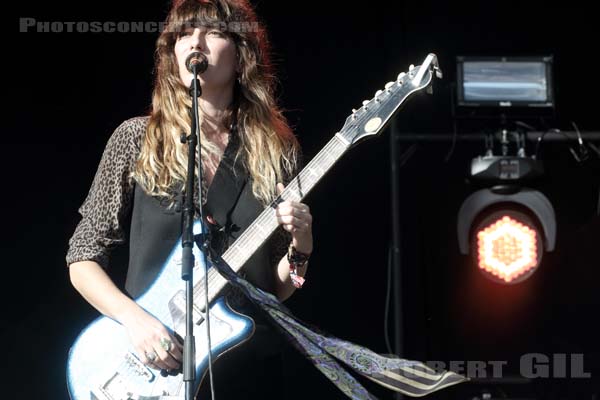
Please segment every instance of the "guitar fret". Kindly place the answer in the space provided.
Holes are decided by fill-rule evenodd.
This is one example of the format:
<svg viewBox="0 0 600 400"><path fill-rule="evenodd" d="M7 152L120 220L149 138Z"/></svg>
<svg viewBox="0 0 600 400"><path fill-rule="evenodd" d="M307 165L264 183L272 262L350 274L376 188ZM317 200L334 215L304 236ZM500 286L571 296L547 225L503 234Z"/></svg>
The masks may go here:
<svg viewBox="0 0 600 400"><path fill-rule="evenodd" d="M208 273L209 284L208 293L209 300L215 298L225 286L227 284L227 280L220 275L215 269L210 269ZM194 304L199 310L204 310L205 301L205 289L203 276L197 283L194 287L193 291Z"/></svg>
<svg viewBox="0 0 600 400"><path fill-rule="evenodd" d="M231 246L228 251L230 255L231 259L234 259L241 256L243 252L243 249L240 248L238 244L235 244Z"/></svg>
<svg viewBox="0 0 600 400"><path fill-rule="evenodd" d="M307 169L306 174L310 174L308 177L307 175L305 181L306 180L310 179L314 177L318 177L318 174L312 167Z"/></svg>

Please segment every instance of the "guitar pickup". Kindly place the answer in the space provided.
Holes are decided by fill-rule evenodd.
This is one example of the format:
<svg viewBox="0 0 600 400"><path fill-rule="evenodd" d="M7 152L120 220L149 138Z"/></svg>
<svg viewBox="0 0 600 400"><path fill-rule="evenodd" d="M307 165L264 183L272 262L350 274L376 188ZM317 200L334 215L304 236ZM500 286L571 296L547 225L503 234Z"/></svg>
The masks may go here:
<svg viewBox="0 0 600 400"><path fill-rule="evenodd" d="M186 299L185 291L179 290L171 299L168 304L171 315L173 321L173 325L177 330L183 323L183 327L185 327L185 321ZM195 324L199 324L205 319L204 314L194 303L193 312L193 320Z"/></svg>

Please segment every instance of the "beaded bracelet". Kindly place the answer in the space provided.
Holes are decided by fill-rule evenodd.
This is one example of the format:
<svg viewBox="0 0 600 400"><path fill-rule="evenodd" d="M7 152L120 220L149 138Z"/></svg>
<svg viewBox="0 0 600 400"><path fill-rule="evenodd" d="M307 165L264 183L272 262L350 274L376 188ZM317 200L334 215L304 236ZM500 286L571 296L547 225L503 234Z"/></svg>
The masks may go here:
<svg viewBox="0 0 600 400"><path fill-rule="evenodd" d="M309 255L299 252L295 248L291 243L288 249L287 259L289 263L290 269L290 277L294 286L297 288L301 288L306 280L303 277L298 275L297 270L305 266L309 259Z"/></svg>

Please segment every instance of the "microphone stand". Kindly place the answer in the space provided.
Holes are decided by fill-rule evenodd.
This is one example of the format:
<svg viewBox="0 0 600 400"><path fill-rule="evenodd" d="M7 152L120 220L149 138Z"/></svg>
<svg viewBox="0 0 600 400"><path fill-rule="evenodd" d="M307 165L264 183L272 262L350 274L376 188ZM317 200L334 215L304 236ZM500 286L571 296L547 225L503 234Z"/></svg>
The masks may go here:
<svg viewBox="0 0 600 400"><path fill-rule="evenodd" d="M392 206L392 274L393 295L394 307L394 349L397 356L402 357L404 350L404 333L403 314L402 267L401 263L402 259L401 244L400 205L400 181L399 170L400 166L399 159L399 137L400 137L397 118L393 118L391 122L390 133L390 153L392 198L391 202ZM405 398L401 393L397 392L394 398L397 400L401 400Z"/></svg>
<svg viewBox="0 0 600 400"><path fill-rule="evenodd" d="M194 324L193 315L193 268L196 260L193 253L194 239L193 229L195 208L193 199L194 183L194 173L196 161L196 148L198 148L198 154L201 154L198 106L198 99L201 95L201 87L198 78L198 63L191 65L193 77L189 90L192 98L191 123L191 133L187 138L182 134L182 142L188 144L188 164L184 206L182 216L182 279L186 284L186 335L184 341L182 372L185 385L185 400L193 400L195 395L194 384L196 379L195 360L195 339L193 333ZM208 356L209 370L212 397L214 400L214 389L212 371L212 355L210 333L210 323L208 301L208 263L206 252L209 247L209 235L204 225L202 206L202 163L198 161L198 194L200 223L202 227L201 244L201 255L204 259L205 273L205 301L208 347Z"/></svg>

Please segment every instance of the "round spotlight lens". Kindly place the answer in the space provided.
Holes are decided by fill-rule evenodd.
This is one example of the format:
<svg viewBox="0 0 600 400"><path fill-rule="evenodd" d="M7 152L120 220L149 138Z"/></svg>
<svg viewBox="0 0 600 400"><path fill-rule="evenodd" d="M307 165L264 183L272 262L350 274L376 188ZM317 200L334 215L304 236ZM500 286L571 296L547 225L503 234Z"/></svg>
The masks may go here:
<svg viewBox="0 0 600 400"><path fill-rule="evenodd" d="M507 284L512 284L520 282L528 278L540 264L542 256L543 245L540 240L541 236L531 218L525 214L517 211L498 210L485 217L478 225L475 231L476 239L476 245L477 263L479 270L492 280Z"/></svg>

